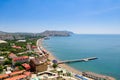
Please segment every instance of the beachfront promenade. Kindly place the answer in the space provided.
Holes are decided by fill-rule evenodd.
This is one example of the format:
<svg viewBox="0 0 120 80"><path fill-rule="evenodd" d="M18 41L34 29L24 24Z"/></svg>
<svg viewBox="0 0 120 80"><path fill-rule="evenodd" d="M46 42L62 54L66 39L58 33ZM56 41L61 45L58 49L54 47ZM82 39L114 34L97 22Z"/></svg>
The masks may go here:
<svg viewBox="0 0 120 80"><path fill-rule="evenodd" d="M79 59L71 60L67 60L58 62L58 64L68 63L77 62L86 62L92 60L99 59L96 57L91 57L87 58Z"/></svg>

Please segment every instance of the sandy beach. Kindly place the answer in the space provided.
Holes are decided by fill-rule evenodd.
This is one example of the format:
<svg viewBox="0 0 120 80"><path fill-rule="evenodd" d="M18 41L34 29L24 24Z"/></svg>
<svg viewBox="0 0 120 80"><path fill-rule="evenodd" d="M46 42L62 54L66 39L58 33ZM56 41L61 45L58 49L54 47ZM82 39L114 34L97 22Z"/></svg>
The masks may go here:
<svg viewBox="0 0 120 80"><path fill-rule="evenodd" d="M83 73L79 71L65 64L59 64L59 66L67 70L68 71L78 74L82 74ZM53 54L49 52L49 59L52 60L58 60L59 61Z"/></svg>
<svg viewBox="0 0 120 80"><path fill-rule="evenodd" d="M76 69L74 69L74 68L69 66L66 64L59 64L59 67L63 68L70 72L77 74L82 75L82 71L80 71ZM61 61L58 59L50 52L43 47L42 42L44 39L39 39L37 42L37 43L40 47L46 51L47 51L47 52L49 55L49 59L52 60L56 60ZM115 78L108 76L103 76L105 75L96 74L98 75L106 77L110 77L109 78L108 80L117 80ZM88 78L90 80L94 80L89 78Z"/></svg>
<svg viewBox="0 0 120 80"><path fill-rule="evenodd" d="M78 74L82 75L81 74L83 73L65 64L59 64L59 66L67 70L68 71ZM43 39L42 38L39 42L39 44L46 52L47 50L47 53L49 54L49 58L50 60L54 60L61 61L59 60L50 52L43 47L42 43Z"/></svg>

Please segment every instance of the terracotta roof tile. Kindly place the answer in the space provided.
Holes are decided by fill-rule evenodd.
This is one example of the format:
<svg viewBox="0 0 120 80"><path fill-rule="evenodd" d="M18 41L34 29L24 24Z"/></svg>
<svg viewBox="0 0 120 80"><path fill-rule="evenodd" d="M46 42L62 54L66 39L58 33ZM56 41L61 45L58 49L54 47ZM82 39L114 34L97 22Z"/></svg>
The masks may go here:
<svg viewBox="0 0 120 80"><path fill-rule="evenodd" d="M17 75L17 74L21 74L26 70L20 70L22 71L17 71L10 74L10 76Z"/></svg>
<svg viewBox="0 0 120 80"><path fill-rule="evenodd" d="M27 70L29 70L31 68L29 64L25 63L21 65Z"/></svg>
<svg viewBox="0 0 120 80"><path fill-rule="evenodd" d="M5 78L10 76L7 74L2 74L4 75L0 75L0 79Z"/></svg>
<svg viewBox="0 0 120 80"><path fill-rule="evenodd" d="M30 57L26 56L22 56L14 58L13 57L13 61L21 60L24 59L28 59Z"/></svg>
<svg viewBox="0 0 120 80"><path fill-rule="evenodd" d="M17 76L5 79L6 80L19 80L23 78L26 78L28 76L24 75L20 75L18 76Z"/></svg>

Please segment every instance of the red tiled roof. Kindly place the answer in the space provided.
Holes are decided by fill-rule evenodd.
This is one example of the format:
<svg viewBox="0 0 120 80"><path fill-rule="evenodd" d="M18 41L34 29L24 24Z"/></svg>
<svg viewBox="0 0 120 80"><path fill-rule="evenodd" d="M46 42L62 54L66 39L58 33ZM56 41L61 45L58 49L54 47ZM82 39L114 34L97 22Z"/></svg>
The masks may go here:
<svg viewBox="0 0 120 80"><path fill-rule="evenodd" d="M15 61L19 60L28 59L30 57L26 56L22 56L14 58L13 57L13 61Z"/></svg>
<svg viewBox="0 0 120 80"><path fill-rule="evenodd" d="M18 76L17 76L5 79L6 80L19 80L23 78L26 78L28 76L24 75L20 75Z"/></svg>
<svg viewBox="0 0 120 80"><path fill-rule="evenodd" d="M16 45L12 46L12 48L21 49L21 46L17 46Z"/></svg>
<svg viewBox="0 0 120 80"><path fill-rule="evenodd" d="M26 70L20 70L22 71L18 71L10 73L10 76L17 75L17 74L21 74Z"/></svg>
<svg viewBox="0 0 120 80"><path fill-rule="evenodd" d="M32 46L32 48L37 48L37 46Z"/></svg>
<svg viewBox="0 0 120 80"><path fill-rule="evenodd" d="M0 79L2 79L10 76L7 74L2 74L4 75L0 75Z"/></svg>
<svg viewBox="0 0 120 80"><path fill-rule="evenodd" d="M9 56L9 58L13 58L17 57L14 53L10 53Z"/></svg>
<svg viewBox="0 0 120 80"><path fill-rule="evenodd" d="M31 72L24 72L24 75L29 76L31 76Z"/></svg>
<svg viewBox="0 0 120 80"><path fill-rule="evenodd" d="M29 70L31 68L29 64L25 63L21 65L27 70Z"/></svg>

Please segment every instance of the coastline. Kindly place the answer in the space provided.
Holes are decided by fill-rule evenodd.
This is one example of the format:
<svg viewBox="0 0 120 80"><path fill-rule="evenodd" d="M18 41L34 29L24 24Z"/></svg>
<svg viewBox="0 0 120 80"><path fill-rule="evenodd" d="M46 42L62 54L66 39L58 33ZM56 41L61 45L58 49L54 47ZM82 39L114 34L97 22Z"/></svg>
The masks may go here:
<svg viewBox="0 0 120 80"><path fill-rule="evenodd" d="M82 71L80 71L66 64L59 64L59 67L63 68L70 72L77 74L82 75ZM49 58L47 59L54 60L60 61L60 60L56 58L53 54L43 47L42 43L44 39L39 39L37 43L38 43L40 47L46 51L49 55ZM108 77L109 79L107 80L116 80L116 79L110 76L103 75L94 73L94 74L99 75L104 77ZM87 77L85 77L89 79L87 80L93 80L95 79L91 79ZM40 41L39 42L39 40L40 40Z"/></svg>
<svg viewBox="0 0 120 80"><path fill-rule="evenodd" d="M82 72L81 72L77 70L72 67L71 67L66 64L59 64L59 66L67 70L68 71L78 74L82 75ZM54 60L61 61L55 57L52 53L45 49L42 44L43 39L42 38L39 44L45 51L47 51L47 53L49 54L49 58L50 60Z"/></svg>

